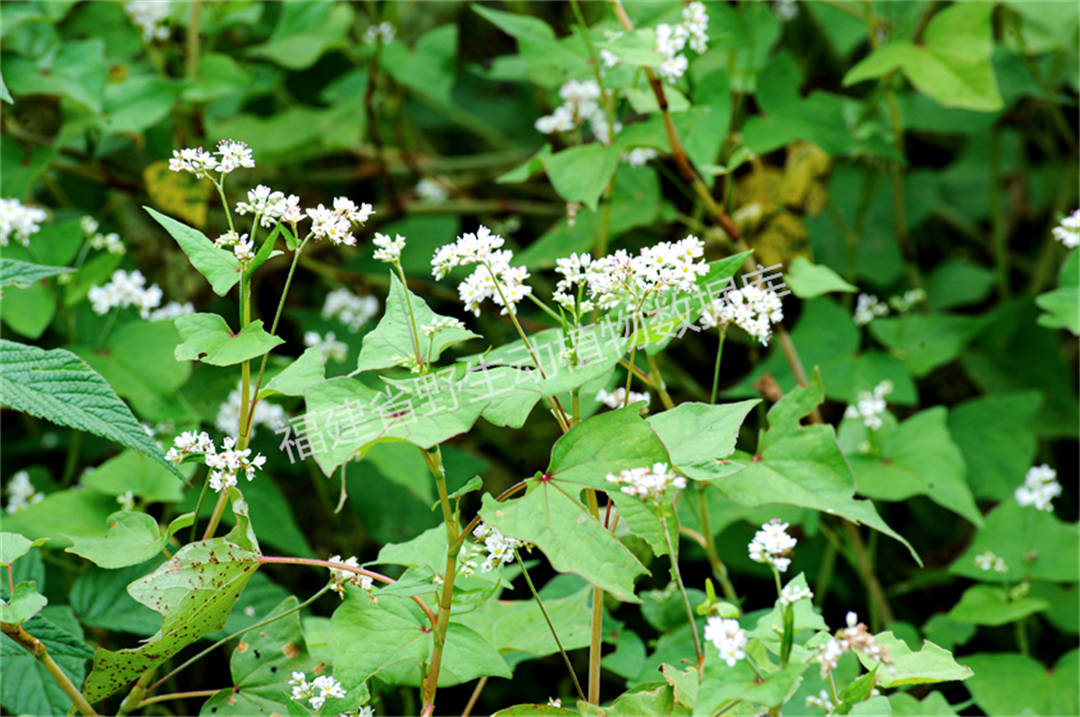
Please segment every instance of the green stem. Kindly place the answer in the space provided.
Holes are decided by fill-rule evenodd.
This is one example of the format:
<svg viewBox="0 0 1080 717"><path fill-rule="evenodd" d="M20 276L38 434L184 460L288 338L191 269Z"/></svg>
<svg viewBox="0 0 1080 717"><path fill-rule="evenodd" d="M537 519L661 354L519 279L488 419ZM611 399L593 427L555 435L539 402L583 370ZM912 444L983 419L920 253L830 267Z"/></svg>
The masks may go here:
<svg viewBox="0 0 1080 717"><path fill-rule="evenodd" d="M146 691L153 692L169 679L231 640L245 633L272 623L280 619L300 611L312 603L328 591L332 585L328 583L305 601L288 610L264 619L249 626L239 630L219 640L187 660L151 685ZM145 699L139 706L149 703Z"/></svg>
<svg viewBox="0 0 1080 717"><path fill-rule="evenodd" d="M601 681L601 664L603 607L603 590L599 588L594 588L592 595L591 628L589 650L588 702L595 705L599 705ZM586 489L586 495L588 508L593 518L599 521L599 507L596 491L592 489Z"/></svg>
<svg viewBox="0 0 1080 717"><path fill-rule="evenodd" d="M687 615L693 639L697 661L697 667L699 674L699 680L704 666L704 657L692 608L682 579L678 561L678 554L671 538L666 516L661 516L661 524L669 554L672 575L676 581Z"/></svg>
<svg viewBox="0 0 1080 717"><path fill-rule="evenodd" d="M72 431L71 437L69 443L62 480L62 485L68 485L74 476L78 463L82 438L82 432L78 431Z"/></svg>
<svg viewBox="0 0 1080 717"><path fill-rule="evenodd" d="M874 614L881 622L886 627L894 621L894 615L883 588L874 570L873 561L855 525L847 521L843 521L852 548L855 554L857 568L860 577L870 596L872 605L875 609ZM875 632L879 626L874 624Z"/></svg>
<svg viewBox="0 0 1080 717"><path fill-rule="evenodd" d="M1015 629L1019 650L1022 655L1027 656L1030 654L1030 649L1026 626L1027 618L1021 618L1015 622Z"/></svg>
<svg viewBox="0 0 1080 717"><path fill-rule="evenodd" d="M728 573L726 566L719 557L710 525L708 502L706 494L706 485L699 483L698 488L700 515L703 542L707 557L712 567L714 575L720 583L726 600L737 603L738 598Z"/></svg>
<svg viewBox="0 0 1080 717"><path fill-rule="evenodd" d="M723 347L726 335L727 324L725 323L718 329L718 341L714 366L714 373L712 387L710 395L710 404L715 404L718 392L718 388Z"/></svg>
<svg viewBox="0 0 1080 717"><path fill-rule="evenodd" d="M37 660L70 699L82 715L89 717L96 717L97 713L78 689L52 658L49 654L45 644L30 634L19 623L0 622L0 630L6 635L25 649Z"/></svg>
<svg viewBox="0 0 1080 717"><path fill-rule="evenodd" d="M562 644L546 609L529 575L525 565L517 551L515 549L515 557L520 567L528 587L536 602L548 626L566 666L578 695L580 699L584 701L585 697L571 662Z"/></svg>
<svg viewBox="0 0 1080 717"><path fill-rule="evenodd" d="M228 489L223 488L220 493L204 533L202 540L207 540L213 537L216 531L224 512L228 497Z"/></svg>
<svg viewBox="0 0 1080 717"><path fill-rule="evenodd" d="M148 698L141 701L136 708L141 708L151 704L173 700L202 697L210 697L227 688L217 688L219 689L200 690L163 694Z"/></svg>
<svg viewBox="0 0 1080 717"><path fill-rule="evenodd" d="M198 516L208 490L208 474L204 479L202 487L195 507L194 514L195 517L192 524L188 542L194 542L196 538L198 521Z"/></svg>
<svg viewBox="0 0 1080 717"><path fill-rule="evenodd" d="M647 361L650 368L650 374L664 407L669 410L674 408L675 404L668 393L655 356L647 353Z"/></svg>
<svg viewBox="0 0 1080 717"><path fill-rule="evenodd" d="M412 341L414 353L417 365L423 370L424 362L424 358L421 354L419 344L418 331L407 282L402 268L400 262L395 262L394 265L401 280L404 292L405 298L410 320L411 332L410 337Z"/></svg>
<svg viewBox="0 0 1080 717"><path fill-rule="evenodd" d="M192 0L191 5L191 13L186 36L186 47L187 51L186 64L186 73L188 78L194 78L197 73L199 61L200 39L200 20L201 0Z"/></svg>
<svg viewBox="0 0 1080 717"><path fill-rule="evenodd" d="M239 424L237 428L238 436L237 447L240 451L246 449L250 438L249 434L241 430L250 423L249 413L253 414L250 398L251 380L250 361L244 360L241 365L241 414ZM251 322L251 294L250 283L242 273L240 285L241 301L241 330Z"/></svg>
<svg viewBox="0 0 1080 717"><path fill-rule="evenodd" d="M457 557L460 550L459 535L460 529L449 498L440 448L436 445L434 448L422 451L424 458L435 479L447 535L446 567L441 590L436 624L433 635L433 647L427 674L423 683L423 715L433 715L435 697L451 612Z"/></svg>

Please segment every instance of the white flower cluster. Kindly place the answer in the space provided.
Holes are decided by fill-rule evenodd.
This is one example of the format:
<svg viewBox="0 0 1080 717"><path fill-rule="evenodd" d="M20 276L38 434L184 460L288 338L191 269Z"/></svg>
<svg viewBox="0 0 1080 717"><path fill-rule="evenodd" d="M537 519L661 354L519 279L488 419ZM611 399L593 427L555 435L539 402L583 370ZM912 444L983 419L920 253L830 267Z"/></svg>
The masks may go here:
<svg viewBox="0 0 1080 717"><path fill-rule="evenodd" d="M302 702L306 699L314 710L320 710L328 698L342 698L346 697L346 692L340 683L333 676L323 675L315 677L313 681L309 683L304 672L293 672L288 684L292 687L291 696L294 701Z"/></svg>
<svg viewBox="0 0 1080 717"><path fill-rule="evenodd" d="M1032 506L1039 510L1049 512L1053 510L1052 501L1062 493L1062 485L1056 480L1057 474L1055 470L1047 465L1043 464L1029 469L1025 477L1025 484L1015 490L1015 497L1019 505L1024 507Z"/></svg>
<svg viewBox="0 0 1080 717"><path fill-rule="evenodd" d="M31 236L40 230L40 224L46 220L47 216L45 211L40 208L24 205L17 199L10 198L2 198L0 202L0 246L7 246L12 238L24 246L28 245Z"/></svg>
<svg viewBox="0 0 1080 717"><path fill-rule="evenodd" d="M243 473L248 481L253 480L256 469L262 470L267 458L258 453L253 459L250 448L242 450L234 449L235 441L232 437L223 438L222 449L218 450L215 444L205 432L197 434L189 430L174 438L173 445L166 454L165 458L177 464L190 454L201 453L206 466L211 469L208 480L208 486L217 493L236 485L238 475Z"/></svg>
<svg viewBox="0 0 1080 717"><path fill-rule="evenodd" d="M333 244L352 246L356 244L356 239L351 232L353 224L362 225L375 211L370 203L363 203L359 206L346 197L336 197L333 202L333 209L329 209L320 204L315 208L307 208L306 213L312 222L311 233L315 239L329 239Z"/></svg>
<svg viewBox="0 0 1080 717"><path fill-rule="evenodd" d="M779 600L782 605L792 605L802 599L812 599L813 593L809 588L797 585L793 583L789 583L782 588Z"/></svg>
<svg viewBox="0 0 1080 717"><path fill-rule="evenodd" d="M373 578L369 576L351 570L338 568L330 568L330 576L332 581L331 590L337 593L343 599L345 595L345 585L349 584L360 588L371 594L374 586ZM340 555L330 555L329 562L339 563L350 568L360 568L359 561L354 555L343 561Z"/></svg>
<svg viewBox="0 0 1080 717"><path fill-rule="evenodd" d="M13 515L40 501L44 500L45 495L34 488L27 471L19 471L14 474L6 487L7 501L5 511L8 515Z"/></svg>
<svg viewBox="0 0 1080 717"><path fill-rule="evenodd" d="M536 130L544 134L572 131L587 121L592 132L601 143L610 144L612 132L601 104L601 88L594 79L578 80L570 79L558 91L563 104L556 108L552 114L540 117L534 124ZM615 134L621 129L621 125L616 123L614 129Z"/></svg>
<svg viewBox="0 0 1080 717"><path fill-rule="evenodd" d="M608 473L605 480L610 483L621 485L621 491L626 494L636 496L647 502L659 504L670 487L681 489L686 488L686 479L675 474L666 463L659 462L650 467L641 467L620 471L618 475Z"/></svg>
<svg viewBox="0 0 1080 717"><path fill-rule="evenodd" d="M272 226L279 220L290 223L295 225L304 218L299 203L299 197L295 195L286 196L283 192L273 190L265 185L260 184L247 192L247 200L238 202L235 208L236 213L242 216L251 214L257 217L260 225L267 228Z"/></svg>
<svg viewBox="0 0 1080 717"><path fill-rule="evenodd" d="M805 701L806 707L812 707L824 710L828 714L833 714L838 706L832 700L828 691L823 689L818 692L820 693L816 696L811 695L806 697Z"/></svg>
<svg viewBox="0 0 1080 717"><path fill-rule="evenodd" d="M885 397L892 393L894 389L893 383L888 380L883 380L871 392L865 391L859 391L856 403L848 406L845 411L844 417L861 420L866 427L872 431L878 431L883 425L883 417L886 413L887 407Z"/></svg>
<svg viewBox="0 0 1080 717"><path fill-rule="evenodd" d="M658 151L650 147L639 147L620 154L620 159L633 167L639 167L643 166L658 156Z"/></svg>
<svg viewBox="0 0 1080 717"><path fill-rule="evenodd" d="M889 312L888 306L882 302L875 296L869 294L861 293L858 296L853 318L856 325L863 326L868 324L878 317L887 315Z"/></svg>
<svg viewBox="0 0 1080 717"><path fill-rule="evenodd" d="M122 255L127 251L117 232L104 234L98 231L99 225L97 221L92 217L88 215L79 220L81 227L89 242L91 248L97 250L105 250L109 253L118 255Z"/></svg>
<svg viewBox="0 0 1080 717"><path fill-rule="evenodd" d="M303 339L305 347L316 347L320 353L324 363L328 360L332 360L340 362L345 360L348 352L348 345L336 339L335 332L329 332L324 336L315 331L305 331Z"/></svg>
<svg viewBox="0 0 1080 717"><path fill-rule="evenodd" d="M1080 208L1066 216L1059 225L1052 230L1052 234L1055 240L1060 241L1066 248L1073 249L1080 246Z"/></svg>
<svg viewBox="0 0 1080 717"><path fill-rule="evenodd" d="M429 339L433 338L435 334L441 331L449 329L465 329L464 323L457 319L452 317L436 316L429 325L422 325L420 328L422 333Z"/></svg>
<svg viewBox="0 0 1080 717"><path fill-rule="evenodd" d="M388 235L380 233L375 233L373 243L377 248L373 255L376 260L387 263L396 264L400 262L401 255L406 243L406 238L400 235L395 235L394 239Z"/></svg>
<svg viewBox="0 0 1080 717"><path fill-rule="evenodd" d="M214 172L228 174L240 167L251 168L255 166L251 149L244 142L227 139L219 142L214 153L206 151L201 147L173 150L173 156L169 161L170 170L176 172L188 172L199 178L208 178Z"/></svg>
<svg viewBox="0 0 1080 717"><path fill-rule="evenodd" d="M474 536L483 541L488 556L480 565L481 572L489 572L502 565L512 562L515 557L515 550L525 546L525 542L512 537L506 536L493 526L481 522L473 531Z"/></svg>
<svg viewBox="0 0 1080 717"><path fill-rule="evenodd" d="M846 616L847 627L842 629L826 643L821 646L815 660L821 663L821 673L823 678L827 677L828 672L836 668L839 660L844 653L852 650L861 652L868 657L878 660L883 664L890 665L892 661L888 652L885 648L877 644L874 636L869 631L866 625L859 622L856 613L849 611Z"/></svg>
<svg viewBox="0 0 1080 717"><path fill-rule="evenodd" d="M219 408L215 421L215 425L218 430L228 435L239 434L240 426L242 395L242 386L238 381L237 388L230 392L226 399ZM286 422L286 413L283 407L261 400L256 403L251 419L253 431L255 426L263 425L275 429Z"/></svg>
<svg viewBox="0 0 1080 717"><path fill-rule="evenodd" d="M700 322L707 329L721 324L734 323L762 344L767 346L772 334L772 325L783 320L782 302L779 296L771 289L749 284L740 289L729 289L705 307Z"/></svg>
<svg viewBox="0 0 1080 717"><path fill-rule="evenodd" d="M985 571L993 571L1002 574L1007 573L1009 568L1005 561L990 550L987 550L974 558L974 562L979 569Z"/></svg>
<svg viewBox="0 0 1080 717"><path fill-rule="evenodd" d="M235 257L242 262L247 262L254 258L255 253L253 241L248 239L248 234L239 234L232 229L216 238L214 242L215 246L222 249L231 249Z"/></svg>
<svg viewBox="0 0 1080 717"><path fill-rule="evenodd" d="M763 525L755 534L753 539L748 545L749 556L753 561L772 565L780 572L785 572L791 563L791 559L787 557L796 546L797 540L786 532L789 525L775 518Z"/></svg>
<svg viewBox="0 0 1080 717"><path fill-rule="evenodd" d="M511 267L513 253L509 250L501 250L505 240L481 225L475 233L466 233L459 236L454 243L445 245L436 250L431 262L435 279L442 279L453 267L480 264L458 287L459 296L466 308L479 317L482 301L490 298L495 304L503 307L501 313L516 313L516 305L533 291L525 282L530 273L523 267Z"/></svg>
<svg viewBox="0 0 1080 717"><path fill-rule="evenodd" d="M102 316L116 307L136 306L143 318L150 318L151 310L157 308L161 303L163 292L156 284L146 287L146 279L137 269L129 273L117 269L113 274L110 281L102 286L94 286L90 288L88 295L93 311Z"/></svg>
<svg viewBox="0 0 1080 717"><path fill-rule="evenodd" d="M133 23L141 29L144 42L151 42L155 40L166 40L169 36L169 31L165 23L171 12L171 0L131 0L124 5L125 11Z"/></svg>
<svg viewBox="0 0 1080 717"><path fill-rule="evenodd" d="M415 189L417 196L421 199L426 201L439 202L446 200L448 195L442 183L435 179L427 177L423 177L417 184Z"/></svg>
<svg viewBox="0 0 1080 717"><path fill-rule="evenodd" d="M625 406L644 401L648 405L651 400L650 394L646 392L641 392L629 391L629 401L627 401L627 393L625 387L619 387L610 392L604 389L599 390L596 395L596 400L606 406L612 409L617 409Z"/></svg>
<svg viewBox="0 0 1080 717"><path fill-rule="evenodd" d="M692 234L677 242L661 242L651 247L645 247L635 256L622 249L594 260L585 254L576 254L556 260L556 272L564 276L557 284L553 299L565 308L573 308L582 288L587 288L589 301L579 303L579 312L591 310L595 306L607 310L623 304L636 307L643 304L646 298L663 298L671 291L690 292L696 288L696 280L708 272L708 265L703 261L704 243Z"/></svg>
<svg viewBox="0 0 1080 717"><path fill-rule="evenodd" d="M704 638L713 643L728 666L733 667L740 660L745 658L746 654L744 649L748 641L746 633L739 625L738 620L713 616L707 620L704 630Z"/></svg>
<svg viewBox="0 0 1080 717"><path fill-rule="evenodd" d="M889 305L899 313L905 313L909 311L919 303L925 300L926 294L924 290L916 288L906 291L903 295L894 296L889 298Z"/></svg>
<svg viewBox="0 0 1080 717"><path fill-rule="evenodd" d="M333 290L327 294L321 312L322 318L336 318L343 323L353 332L359 331L367 321L374 317L379 312L379 302L374 296L359 296L354 294L347 289L343 288Z"/></svg>
<svg viewBox="0 0 1080 717"><path fill-rule="evenodd" d="M708 15L704 2L694 1L684 8L682 14L683 22L677 25L661 24L656 27L656 49L664 58L657 70L660 75L669 80L679 79L688 68L689 61L683 52L687 45L698 54L702 54L707 50L708 38L707 33Z"/></svg>
<svg viewBox="0 0 1080 717"><path fill-rule="evenodd" d="M396 35L396 31L393 25L386 21L369 26L365 32L364 37L364 43L373 44L380 40L384 44L392 42Z"/></svg>

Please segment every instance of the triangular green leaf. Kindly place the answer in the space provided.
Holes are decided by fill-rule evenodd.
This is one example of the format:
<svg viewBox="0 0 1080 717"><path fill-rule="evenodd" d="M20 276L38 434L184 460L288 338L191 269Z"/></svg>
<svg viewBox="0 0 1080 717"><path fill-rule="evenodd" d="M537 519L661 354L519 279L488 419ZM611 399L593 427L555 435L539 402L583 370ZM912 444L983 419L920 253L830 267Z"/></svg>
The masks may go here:
<svg viewBox="0 0 1080 717"><path fill-rule="evenodd" d="M232 334L226 321L218 314L197 313L180 316L173 323L184 341L175 348L176 361L196 360L216 366L227 366L260 356L285 341L264 332L261 320L252 321L237 334Z"/></svg>

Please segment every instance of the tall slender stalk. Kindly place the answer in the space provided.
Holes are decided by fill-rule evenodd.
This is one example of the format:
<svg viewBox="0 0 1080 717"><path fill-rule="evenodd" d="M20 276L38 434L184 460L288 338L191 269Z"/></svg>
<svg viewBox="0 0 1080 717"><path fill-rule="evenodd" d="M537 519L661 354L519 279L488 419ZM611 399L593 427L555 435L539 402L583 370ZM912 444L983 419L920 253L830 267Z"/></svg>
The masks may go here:
<svg viewBox="0 0 1080 717"><path fill-rule="evenodd" d="M686 611L693 639L697 661L697 667L700 677L704 664L704 659L693 611L687 594L678 563L678 554L671 538L666 516L661 516L661 524L669 554L672 575L675 579Z"/></svg>
<svg viewBox="0 0 1080 717"><path fill-rule="evenodd" d="M592 596L591 629L589 651L588 702L595 705L599 704L600 692L603 607L603 590L594 586ZM588 508L594 519L599 520L599 506L596 491L592 489L586 489L586 496Z"/></svg>
<svg viewBox="0 0 1080 717"><path fill-rule="evenodd" d="M578 695L580 699L586 700L575 671L570 660L545 607L528 573L527 569L518 552L515 550L515 557L520 567L528 587L536 602L548 626L566 666Z"/></svg>
<svg viewBox="0 0 1080 717"><path fill-rule="evenodd" d="M710 524L708 502L705 491L707 484L698 484L698 492L700 515L700 521L702 529L703 546L715 576L720 583L726 600L733 602L737 601L737 594L730 579L726 566L719 556Z"/></svg>
<svg viewBox="0 0 1080 717"><path fill-rule="evenodd" d="M447 535L446 567L439 596L439 608L433 635L433 647L427 673L422 686L424 703L422 714L426 716L433 714L435 697L452 606L453 589L456 572L457 557L460 550L460 528L449 498L440 448L436 447L423 451L424 458L435 479Z"/></svg>
<svg viewBox="0 0 1080 717"><path fill-rule="evenodd" d="M715 358L713 380L710 395L710 404L715 404L717 398L723 347L726 335L727 323L721 325L718 331L718 340Z"/></svg>

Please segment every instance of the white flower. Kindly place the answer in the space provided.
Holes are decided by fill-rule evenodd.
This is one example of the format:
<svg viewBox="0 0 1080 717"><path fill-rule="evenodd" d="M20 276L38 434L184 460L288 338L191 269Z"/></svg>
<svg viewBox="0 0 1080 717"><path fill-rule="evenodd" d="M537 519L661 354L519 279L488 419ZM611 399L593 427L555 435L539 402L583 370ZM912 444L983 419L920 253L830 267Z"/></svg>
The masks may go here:
<svg viewBox="0 0 1080 717"><path fill-rule="evenodd" d="M887 411L887 406L885 397L892 393L894 388L892 382L888 380L884 380L875 387L872 392L860 391L856 403L847 407L845 411L845 417L861 420L866 427L872 431L878 431L883 425L883 418Z"/></svg>
<svg viewBox="0 0 1080 717"><path fill-rule="evenodd" d="M260 454L251 457L251 448L240 450L234 448L235 440L230 437L225 437L222 443L222 448L219 452L212 441L204 455L204 464L211 469L208 480L208 486L216 492L220 492L230 487L237 485L238 476L242 473L248 481L253 480L256 469L261 470L265 464L266 458Z"/></svg>
<svg viewBox="0 0 1080 717"><path fill-rule="evenodd" d="M246 262L252 260L255 255L254 245L253 241L246 241L240 240L233 248L234 256L241 262Z"/></svg>
<svg viewBox="0 0 1080 717"><path fill-rule="evenodd" d="M502 308L501 313L515 313L517 304L532 292L532 288L523 282L530 276L524 267L512 267L513 252L499 249L505 244L502 237L491 233L487 227L481 225L475 233L466 233L459 236L454 243L442 246L436 252L431 261L435 278L442 279L453 267L480 264L458 287L459 297L467 309L479 317L480 307L485 299L490 299Z"/></svg>
<svg viewBox="0 0 1080 717"><path fill-rule="evenodd" d="M222 139L218 144L216 152L220 158L217 168L219 172L226 174L240 167L249 168L254 168L255 164L253 158L251 149L243 141L226 140Z"/></svg>
<svg viewBox="0 0 1080 717"><path fill-rule="evenodd" d="M432 178L424 177L417 183L415 191L419 198L428 201L440 202L447 199L447 194L442 184L438 181Z"/></svg>
<svg viewBox="0 0 1080 717"><path fill-rule="evenodd" d="M7 501L5 511L8 515L13 515L40 501L44 500L45 495L37 491L31 482L28 471L19 471L14 474L6 487Z"/></svg>
<svg viewBox="0 0 1080 717"><path fill-rule="evenodd" d="M113 273L110 282L102 286L92 286L87 294L95 313L102 315L117 307L133 306L139 309L140 315L144 318L149 318L152 310L160 305L163 294L162 290L155 284L147 288L145 284L145 277L137 270L128 273L118 269Z"/></svg>
<svg viewBox="0 0 1080 717"><path fill-rule="evenodd" d="M46 220L47 216L45 211L39 208L23 205L17 198L0 199L0 246L7 246L12 238L24 246L29 244L30 236L40 231L40 224Z"/></svg>
<svg viewBox="0 0 1080 717"><path fill-rule="evenodd" d="M700 323L706 328L733 322L765 346L772 334L772 325L783 320L782 302L777 294L770 289L751 284L739 289L731 289L705 307Z"/></svg>
<svg viewBox="0 0 1080 717"><path fill-rule="evenodd" d="M597 401L610 408L615 409L643 401L648 405L651 400L650 394L646 392L638 392L630 391L629 396L629 401L626 400L627 394L625 387L619 387L610 392L603 389L598 391L595 397Z"/></svg>
<svg viewBox="0 0 1080 717"><path fill-rule="evenodd" d="M379 302L374 296L357 296L345 288L334 290L327 294L321 313L324 318L331 318L335 317L347 326L351 331L356 332L369 320L379 312Z"/></svg>
<svg viewBox="0 0 1080 717"><path fill-rule="evenodd" d="M402 252L406 244L406 238L400 235L395 235L394 239L388 235L380 233L375 233L373 242L378 249L372 254L376 260L388 263L397 264L400 260Z"/></svg>
<svg viewBox="0 0 1080 717"><path fill-rule="evenodd" d="M280 215L279 217L281 221L295 225L304 219L304 213L299 203L299 197L296 195L289 195L283 200L278 202L276 207Z"/></svg>
<svg viewBox="0 0 1080 717"><path fill-rule="evenodd" d="M572 131L583 123L588 122L593 133L604 145L610 143L612 131L601 103L601 90L595 79L582 80L570 79L560 89L559 94L564 103L556 108L551 115L542 116L533 124L538 131L545 134ZM615 128L616 133L622 128L617 122Z"/></svg>
<svg viewBox="0 0 1080 717"><path fill-rule="evenodd" d="M774 518L761 526L748 546L749 557L756 562L772 564L780 572L785 572L792 561L786 555L790 554L797 544L797 540L785 532L790 525Z"/></svg>
<svg viewBox="0 0 1080 717"><path fill-rule="evenodd" d="M241 201L236 204L235 211L239 215L253 214L258 217L260 225L264 227L272 227L281 216L287 205L287 201L283 192L272 190L265 185L260 184L247 192L247 201Z"/></svg>
<svg viewBox="0 0 1080 717"><path fill-rule="evenodd" d="M992 571L1003 574L1008 572L1008 567L1005 561L990 550L987 550L974 558L976 565L980 570L987 571Z"/></svg>
<svg viewBox="0 0 1080 717"><path fill-rule="evenodd" d="M185 431L173 439L173 444L164 457L174 463L179 463L189 455L198 453L202 454L214 451L214 445L210 436L205 432Z"/></svg>
<svg viewBox="0 0 1080 717"><path fill-rule="evenodd" d="M619 63L619 57L609 50L605 49L601 49L598 53L600 59L602 63L606 68L610 68L614 67Z"/></svg>
<svg viewBox="0 0 1080 717"><path fill-rule="evenodd" d="M122 255L126 252L126 248L117 233L109 233L105 234L98 231L99 225L97 221L91 216L83 216L80 221L80 224L91 248L97 250L105 250L113 254Z"/></svg>
<svg viewBox="0 0 1080 717"><path fill-rule="evenodd" d="M430 339L440 331L448 329L465 329L464 323L457 319L452 317L436 316L430 325L423 325L420 327L423 334Z"/></svg>
<svg viewBox="0 0 1080 717"><path fill-rule="evenodd" d="M235 246L239 243L243 242L247 240L248 234L237 234L237 232L231 230L219 236L215 239L214 243L217 248L230 248Z"/></svg>
<svg viewBox="0 0 1080 717"><path fill-rule="evenodd" d="M133 22L142 30L144 43L156 40L166 40L169 36L169 31L165 23L171 12L171 0L131 0L124 5L125 11Z"/></svg>
<svg viewBox="0 0 1080 717"><path fill-rule="evenodd" d="M294 701L300 702L307 700L313 709L319 710L329 698L342 698L346 697L346 692L340 683L334 677L327 675L316 676L313 681L309 683L306 678L306 674L302 672L293 672L288 684L292 687L291 696Z"/></svg>
<svg viewBox="0 0 1080 717"><path fill-rule="evenodd" d="M330 575L332 583L331 589L344 599L345 593L345 585L353 585L362 589L371 594L374 588L373 577L343 568L330 568ZM339 563L348 568L360 569L359 560L353 555L343 561L340 555L333 555L329 557L329 562Z"/></svg>
<svg viewBox="0 0 1080 717"><path fill-rule="evenodd" d="M364 37L364 42L368 44L373 44L380 40L384 44L391 42L394 38L396 34L395 29L391 23L385 21L375 25L369 26L365 32Z"/></svg>
<svg viewBox="0 0 1080 717"><path fill-rule="evenodd" d="M894 296L889 299L889 305L899 313L906 313L921 301L925 300L926 294L924 290L920 289L913 289L906 291L903 295Z"/></svg>
<svg viewBox="0 0 1080 717"><path fill-rule="evenodd" d="M824 679L829 671L835 669L841 656L852 649L861 653L886 665L891 665L892 661L887 649L877 644L875 636L870 633L866 625L859 622L856 613L849 611L846 616L846 627L838 631L835 636L821 646L818 655L813 659L821 664L821 674Z"/></svg>
<svg viewBox="0 0 1080 717"><path fill-rule="evenodd" d="M826 713L831 714L835 712L837 705L832 700L829 691L822 689L817 696L807 696L805 701L806 707L815 707L826 711ZM787 0L790 4L795 5L794 0ZM780 12L779 6L776 12Z"/></svg>
<svg viewBox="0 0 1080 717"><path fill-rule="evenodd" d="M661 502L669 488L682 489L686 487L686 479L676 475L669 467L667 463L657 463L650 467L640 467L621 471L617 476L609 473L606 477L606 482L622 485L621 491L626 494L636 496L645 501L657 504Z"/></svg>
<svg viewBox="0 0 1080 717"><path fill-rule="evenodd" d="M343 196L338 196L333 201L333 209L336 214L343 217L353 224L364 224L374 212L372 205L368 203L363 203L358 206L351 200Z"/></svg>
<svg viewBox="0 0 1080 717"><path fill-rule="evenodd" d="M657 69L658 73L663 77L670 80L678 79L685 73L688 68L688 59L683 55L676 55L661 62Z"/></svg>
<svg viewBox="0 0 1080 717"><path fill-rule="evenodd" d="M122 510L127 511L134 511L134 496L133 491L128 490L116 497L116 501L120 505Z"/></svg>
<svg viewBox="0 0 1080 717"><path fill-rule="evenodd" d="M308 347L316 347L319 351L324 362L330 359L337 361L344 361L347 355L348 349L348 345L343 342L337 340L334 332L329 332L324 336L314 331L307 331L304 335L304 344Z"/></svg>
<svg viewBox="0 0 1080 717"><path fill-rule="evenodd" d="M811 599L814 595L809 588L797 585L793 583L789 583L783 587L779 600L782 605L791 605L803 599Z"/></svg>
<svg viewBox="0 0 1080 717"><path fill-rule="evenodd" d="M1080 246L1080 208L1066 216L1059 225L1052 230L1052 234L1055 240L1060 242L1069 249L1073 249Z"/></svg>
<svg viewBox="0 0 1080 717"><path fill-rule="evenodd" d="M238 381L237 388L233 390L219 408L215 421L216 428L223 433L229 435L239 435L240 425L242 397L242 387ZM255 427L261 425L274 429L286 422L286 413L283 407L261 399L256 403L251 420L253 432Z"/></svg>
<svg viewBox="0 0 1080 717"><path fill-rule="evenodd" d="M728 666L732 667L740 660L746 657L744 649L748 641L746 633L739 625L737 620L713 616L707 620L704 630L704 638L713 643Z"/></svg>
<svg viewBox="0 0 1080 717"><path fill-rule="evenodd" d="M638 167L643 166L653 159L657 157L658 153L655 149L647 147L639 147L624 153L620 154L620 159L626 162L633 167Z"/></svg>
<svg viewBox="0 0 1080 717"><path fill-rule="evenodd" d="M683 25L672 25L664 23L657 26L655 30L656 40L655 50L669 59L674 57L685 48L689 32Z"/></svg>
<svg viewBox="0 0 1080 717"><path fill-rule="evenodd" d="M218 169L218 162L210 152L205 151L202 147L188 148L172 151L173 156L169 161L170 170L176 172L188 172L199 178L205 178Z"/></svg>
<svg viewBox="0 0 1080 717"><path fill-rule="evenodd" d="M704 54L707 49L708 38L707 31L709 18L705 5L700 0L696 0L682 9L683 25L687 32L689 45L697 54Z"/></svg>
<svg viewBox="0 0 1080 717"><path fill-rule="evenodd" d="M172 320L182 315L195 313L195 308L191 302L180 303L173 301L160 308L151 311L146 318L150 321Z"/></svg>
<svg viewBox="0 0 1080 717"><path fill-rule="evenodd" d="M1056 479L1057 475L1055 470L1047 465L1043 464L1029 469L1026 475L1024 485L1015 490L1015 498L1021 507L1033 506L1038 510L1050 512L1053 508L1052 503L1053 499L1061 494L1062 486Z"/></svg>
<svg viewBox="0 0 1080 717"><path fill-rule="evenodd" d="M862 326L868 324L878 317L887 315L889 312L888 306L880 301L876 296L860 293L858 297L856 306L853 318L856 325Z"/></svg>
<svg viewBox="0 0 1080 717"><path fill-rule="evenodd" d="M512 562L515 558L515 550L526 545L523 541L504 535L495 527L485 523L481 523L473 531L474 536L483 541L487 556L480 566L481 572L490 572L501 565Z"/></svg>
<svg viewBox="0 0 1080 717"><path fill-rule="evenodd" d="M547 704L550 706L558 708L562 707L562 703L560 698L549 697Z"/></svg>
<svg viewBox="0 0 1080 717"><path fill-rule="evenodd" d="M658 300L667 296L671 291L687 292L696 291L696 280L708 272L708 265L703 261L704 243L695 236L690 235L676 242L661 242L651 247L645 247L635 256L624 250L593 260L582 266L590 300L601 309L612 309L622 304L635 307L643 305L646 299ZM560 281L558 288L565 293L580 281L576 275L564 274L565 281Z"/></svg>

